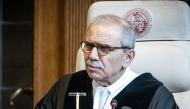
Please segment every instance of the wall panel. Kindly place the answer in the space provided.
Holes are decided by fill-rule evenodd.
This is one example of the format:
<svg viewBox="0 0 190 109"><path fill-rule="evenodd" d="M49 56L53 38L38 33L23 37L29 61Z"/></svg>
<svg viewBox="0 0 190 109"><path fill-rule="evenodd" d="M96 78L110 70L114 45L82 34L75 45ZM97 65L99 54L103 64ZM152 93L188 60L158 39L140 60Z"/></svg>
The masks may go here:
<svg viewBox="0 0 190 109"><path fill-rule="evenodd" d="M58 74L59 68L58 70L59 62L59 58L58 60L59 52L58 46L59 40L58 41L59 35L59 30L58 26L59 20L59 6L58 8L59 1L57 0L43 0L35 0L35 18L34 27L35 25L34 34L34 104L45 94L50 87L57 79L59 77Z"/></svg>
<svg viewBox="0 0 190 109"><path fill-rule="evenodd" d="M87 12L90 5L95 2L101 0L43 0L35 0L35 15L34 44L34 104L41 99L50 88L61 76L65 74L72 73L75 71L76 55L78 50L80 46L79 42L83 40L84 38L86 27Z"/></svg>

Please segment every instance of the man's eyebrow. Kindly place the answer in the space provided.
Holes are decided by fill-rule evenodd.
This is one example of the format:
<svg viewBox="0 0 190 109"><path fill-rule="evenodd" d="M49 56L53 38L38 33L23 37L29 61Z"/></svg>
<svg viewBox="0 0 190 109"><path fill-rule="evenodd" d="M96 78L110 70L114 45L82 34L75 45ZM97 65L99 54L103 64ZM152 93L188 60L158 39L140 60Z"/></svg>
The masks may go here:
<svg viewBox="0 0 190 109"><path fill-rule="evenodd" d="M96 45L96 44L99 45L107 47L112 47L110 45L106 44L105 44L94 42L85 41L85 42L90 43Z"/></svg>
<svg viewBox="0 0 190 109"><path fill-rule="evenodd" d="M106 47L112 47L110 45L106 44L99 44Z"/></svg>

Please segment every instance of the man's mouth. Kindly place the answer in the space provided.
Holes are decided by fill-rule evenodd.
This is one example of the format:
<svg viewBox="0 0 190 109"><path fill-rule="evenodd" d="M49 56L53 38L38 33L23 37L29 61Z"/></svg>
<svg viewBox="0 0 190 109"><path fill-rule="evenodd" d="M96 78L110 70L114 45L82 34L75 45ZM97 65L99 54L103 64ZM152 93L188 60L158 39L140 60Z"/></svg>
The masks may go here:
<svg viewBox="0 0 190 109"><path fill-rule="evenodd" d="M95 67L95 66L88 65L88 67L90 70L101 69L99 67Z"/></svg>

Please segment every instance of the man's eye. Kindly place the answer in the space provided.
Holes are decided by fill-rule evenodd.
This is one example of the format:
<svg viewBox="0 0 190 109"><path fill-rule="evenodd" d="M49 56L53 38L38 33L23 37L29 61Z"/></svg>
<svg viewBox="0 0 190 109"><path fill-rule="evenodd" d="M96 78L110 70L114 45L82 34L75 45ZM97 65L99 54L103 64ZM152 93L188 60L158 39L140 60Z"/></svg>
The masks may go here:
<svg viewBox="0 0 190 109"><path fill-rule="evenodd" d="M104 46L100 45L99 48L100 49L103 51L105 51L109 50L109 47L108 46Z"/></svg>
<svg viewBox="0 0 190 109"><path fill-rule="evenodd" d="M109 47L108 46L100 45L99 44L99 48L105 49L109 49Z"/></svg>
<svg viewBox="0 0 190 109"><path fill-rule="evenodd" d="M91 43L86 43L86 46L88 47L92 47L95 46Z"/></svg>
<svg viewBox="0 0 190 109"><path fill-rule="evenodd" d="M99 46L100 49L109 49L109 47L103 46Z"/></svg>

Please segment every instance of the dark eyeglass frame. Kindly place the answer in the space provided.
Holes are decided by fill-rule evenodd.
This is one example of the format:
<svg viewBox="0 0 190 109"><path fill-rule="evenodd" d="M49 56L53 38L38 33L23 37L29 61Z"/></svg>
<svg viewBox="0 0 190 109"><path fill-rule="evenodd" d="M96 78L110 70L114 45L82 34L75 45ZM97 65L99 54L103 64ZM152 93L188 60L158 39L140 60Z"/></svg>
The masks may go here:
<svg viewBox="0 0 190 109"><path fill-rule="evenodd" d="M82 41L81 43L80 41L81 48L84 53L90 53L94 47L96 47L98 52L98 54L100 54L102 56L106 56L110 51L114 51L116 49L132 49L128 47L110 47L109 45L105 44L99 44L93 43L86 41ZM86 44L87 43L93 45L92 49L89 51L85 51L83 48L83 43ZM101 46L107 48L108 48L108 52L104 54L101 54L99 51L99 50Z"/></svg>

